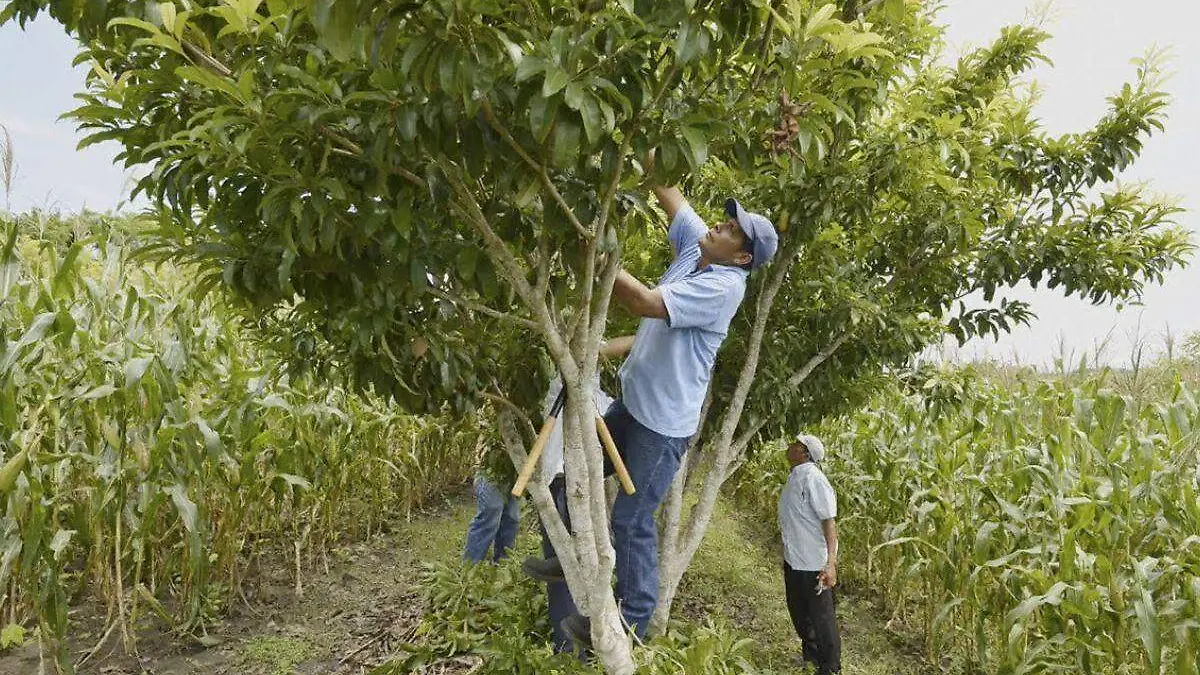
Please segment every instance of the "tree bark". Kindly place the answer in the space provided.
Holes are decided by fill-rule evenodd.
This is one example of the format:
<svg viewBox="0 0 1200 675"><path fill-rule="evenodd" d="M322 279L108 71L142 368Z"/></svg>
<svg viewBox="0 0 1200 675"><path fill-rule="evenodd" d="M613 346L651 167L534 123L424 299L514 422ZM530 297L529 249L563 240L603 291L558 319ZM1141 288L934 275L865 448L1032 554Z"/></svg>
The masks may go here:
<svg viewBox="0 0 1200 675"><path fill-rule="evenodd" d="M560 372L567 395L562 415L566 495L575 532L568 532L557 513L546 480L528 486L535 505L563 567L564 577L580 612L591 619L593 650L606 672L615 675L633 675L632 642L625 630L610 584L616 556L609 536L609 510L605 499L603 456L596 430L592 382L597 366L600 339L588 328L605 319L612 280L620 260L615 253L606 263L594 318L592 303L585 303L577 310L587 316L578 316L582 339L571 339L551 312L546 300L528 281L519 260L493 229L474 196L450 161L440 162L457 199L453 206L469 221L483 239L485 251L533 317L534 329L540 334ZM509 410L502 428L506 450L517 467L527 458ZM598 257L598 247L592 242L588 253ZM595 270L595 260L587 266L589 274Z"/></svg>

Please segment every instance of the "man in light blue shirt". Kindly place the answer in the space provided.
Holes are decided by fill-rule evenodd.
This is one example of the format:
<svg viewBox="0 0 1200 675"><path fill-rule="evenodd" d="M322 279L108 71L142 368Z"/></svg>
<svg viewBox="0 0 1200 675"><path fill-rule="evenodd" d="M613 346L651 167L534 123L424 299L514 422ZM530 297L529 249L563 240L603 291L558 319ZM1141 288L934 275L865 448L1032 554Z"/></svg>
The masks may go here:
<svg viewBox="0 0 1200 675"><path fill-rule="evenodd" d="M616 301L642 318L631 352L620 369L621 396L607 411L605 420L637 490L633 495L620 493L613 506L612 530L616 561L616 595L626 622L639 637L644 637L658 598L658 545L654 514L666 495L691 436L696 433L717 352L744 297L748 274L773 258L779 243L775 229L766 217L745 211L734 198L725 202L726 220L709 229L676 188L656 187L655 194L671 221L668 236L675 257L656 287L650 288L623 270L617 276L613 291ZM586 618L574 614L562 623L577 644L590 644L590 624Z"/></svg>

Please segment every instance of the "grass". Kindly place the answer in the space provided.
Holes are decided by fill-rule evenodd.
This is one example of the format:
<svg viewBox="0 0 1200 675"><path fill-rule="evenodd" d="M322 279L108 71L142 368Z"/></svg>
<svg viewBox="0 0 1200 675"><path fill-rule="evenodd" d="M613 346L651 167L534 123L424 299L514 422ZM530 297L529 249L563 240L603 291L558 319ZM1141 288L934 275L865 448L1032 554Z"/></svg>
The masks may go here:
<svg viewBox="0 0 1200 675"><path fill-rule="evenodd" d="M314 644L302 639L279 636L258 636L249 641L241 651L240 663L253 672L265 675L292 675L296 666L315 656L319 651Z"/></svg>
<svg viewBox="0 0 1200 675"><path fill-rule="evenodd" d="M0 123L0 133L4 134L0 144L0 182L5 196L6 208L11 208L11 191L13 179L15 175L15 156L12 138L7 127Z"/></svg>
<svg viewBox="0 0 1200 675"><path fill-rule="evenodd" d="M756 641L755 664L779 672L795 672L794 656L800 652L800 643L794 632L785 603L781 568L782 552L773 523L757 520L734 513L729 502L718 503L707 535L682 583L674 614L676 618L702 622L707 614L720 614ZM937 671L924 663L916 653L909 638L888 628L877 606L866 592L852 589L839 595L838 613L843 643L843 672L849 675L915 675ZM842 560L842 567L855 564L853 560Z"/></svg>
<svg viewBox="0 0 1200 675"><path fill-rule="evenodd" d="M291 569L286 563L260 572L254 583L259 586L273 584L285 590L281 596L264 596L252 607L216 627L226 644L203 652L179 653L169 634L158 640L143 639L142 661L119 656L98 660L89 672L140 673L145 663L164 675L277 675L348 672L393 658L402 635L421 617L416 594L421 563L451 563L459 558L474 506L468 485L404 519L395 520L371 539L341 545L333 552L329 576L314 568L306 571L305 597L291 597ZM738 637L752 637L757 644L748 653L755 665L779 674L799 672L790 659L799 649L783 601L779 550L772 524L737 514L728 503L721 502L714 517L713 524L685 580L675 610L676 619L731 626ZM845 673L861 675L915 675L928 672L894 632L884 628L881 614L865 596L845 594L839 609L843 628ZM535 511L526 504L514 559L537 552L539 541ZM0 656L0 672L26 672L31 661ZM355 655L343 668L338 665L344 656ZM102 605L90 608L103 614Z"/></svg>
<svg viewBox="0 0 1200 675"><path fill-rule="evenodd" d="M455 492L446 503L449 508L441 509L429 517L416 517L398 528L397 535L409 542L409 547L402 554L413 556L409 563L417 565L421 562L452 561L462 554L467 528L474 514L474 501L465 501L470 498L470 491ZM533 515L532 509L526 508L523 512L522 524Z"/></svg>
<svg viewBox="0 0 1200 675"><path fill-rule="evenodd" d="M773 522L766 522L737 513L730 502L720 501L707 534L684 580L673 612L675 619L699 623L716 616L756 643L753 652L755 665L781 673L797 672L792 658L801 650L784 603L781 565L782 553ZM840 595L838 611L842 630L844 674L851 675L923 675L940 671L922 661L915 640L908 633L885 626L887 617L866 590L853 589ZM442 510L401 525L396 534L406 545L398 554L397 564L406 566L429 562L449 562L460 556L465 534L475 509L468 490L451 496ZM538 554L537 514L527 502L522 509L522 527L512 555ZM855 561L842 560L843 570Z"/></svg>

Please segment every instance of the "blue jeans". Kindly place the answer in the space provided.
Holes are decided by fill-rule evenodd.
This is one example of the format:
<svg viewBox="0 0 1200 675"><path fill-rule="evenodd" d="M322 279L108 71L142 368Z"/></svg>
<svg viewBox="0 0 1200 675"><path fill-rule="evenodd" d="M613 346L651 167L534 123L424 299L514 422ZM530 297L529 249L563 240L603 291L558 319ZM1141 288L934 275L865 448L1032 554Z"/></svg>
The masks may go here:
<svg viewBox="0 0 1200 675"><path fill-rule="evenodd" d="M633 418L620 399L610 406L605 416L605 421L636 489L633 495L619 491L613 507L611 527L616 561L616 581L615 594L625 620L640 638L644 638L658 599L659 570L657 527L653 516L665 498L677 472L681 459L691 437L669 437L650 430Z"/></svg>
<svg viewBox="0 0 1200 675"><path fill-rule="evenodd" d="M563 652L572 650L572 641L560 625L563 619L578 612L565 580L547 584L548 612L553 634L554 648L556 652ZM559 516L569 532L571 530L571 520L567 509L564 477L560 475L554 479L550 485L550 490ZM556 554L547 535L545 525L541 524L543 554L547 558L555 558Z"/></svg>
<svg viewBox="0 0 1200 675"><path fill-rule="evenodd" d="M478 563L485 560L489 549L494 549L493 561L498 562L505 556L514 543L517 535L520 515L520 499L502 491L480 472L475 478L474 487L477 505L477 510L468 530L463 558L468 561Z"/></svg>

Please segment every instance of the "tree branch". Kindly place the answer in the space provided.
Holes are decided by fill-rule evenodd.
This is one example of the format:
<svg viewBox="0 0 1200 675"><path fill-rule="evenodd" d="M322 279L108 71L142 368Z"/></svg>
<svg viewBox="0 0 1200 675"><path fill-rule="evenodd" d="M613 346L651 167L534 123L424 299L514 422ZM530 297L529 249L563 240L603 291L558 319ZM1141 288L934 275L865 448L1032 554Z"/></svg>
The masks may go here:
<svg viewBox="0 0 1200 675"><path fill-rule="evenodd" d="M542 228L539 234L538 247L537 272L535 290L536 295L540 299L545 297L549 288L552 251L550 249L550 243L549 232L546 228Z"/></svg>
<svg viewBox="0 0 1200 675"><path fill-rule="evenodd" d="M327 127L322 126L317 129L324 135L333 140L339 146L331 149L332 153L357 159L365 159L365 152L362 147ZM389 170L424 190L427 186L426 181L403 167L397 165L389 166Z"/></svg>
<svg viewBox="0 0 1200 675"><path fill-rule="evenodd" d="M823 363L846 342L850 335L848 331L843 330L832 342L812 357L795 373L788 380L788 387L795 387L802 383L815 369Z"/></svg>
<svg viewBox="0 0 1200 675"><path fill-rule="evenodd" d="M485 118L492 127L535 172L545 188L551 195L581 237L589 240L594 236L581 223L551 180L545 167L526 152L497 117L487 97L482 99L482 109Z"/></svg>
<svg viewBox="0 0 1200 675"><path fill-rule="evenodd" d="M435 296L453 304L482 313L490 317L509 322L528 329L536 330L537 326L533 321L491 308L479 303L467 300L450 294L435 287L431 287L428 291Z"/></svg>
<svg viewBox="0 0 1200 675"><path fill-rule="evenodd" d="M657 108L669 85L678 71L677 63L672 63L649 105L641 109L638 114L630 124L617 153L617 161L612 178L601 198L601 207L593 224L592 232L596 235L600 234L607 222L610 209L620 183L624 167L623 159L631 144L634 131L648 111Z"/></svg>
<svg viewBox="0 0 1200 675"><path fill-rule="evenodd" d="M609 252L605 262L600 283L599 294L594 304L594 313L592 329L587 347L590 354L593 349L598 351L603 338L607 322L607 316L611 303L611 298L615 280L621 269L620 260L620 249L618 244L616 249Z"/></svg>
<svg viewBox="0 0 1200 675"><path fill-rule="evenodd" d="M526 277L525 272L512 251L489 224L479 204L458 174L458 167L443 155L437 161L457 199L453 204L480 235L491 258L536 318L535 326L539 328L546 341L546 345L564 377L578 377L577 366L571 358L569 346L557 330L555 322L542 298L538 297Z"/></svg>
<svg viewBox="0 0 1200 675"><path fill-rule="evenodd" d="M185 52L202 65L225 77L232 77L232 71L226 66L198 46L188 41L184 41L181 43Z"/></svg>
<svg viewBox="0 0 1200 675"><path fill-rule="evenodd" d="M596 282L595 273L600 241L600 237L593 236L588 242L584 260L585 267L581 276L582 294L575 324L570 337L572 344L577 346L576 354L580 359L580 363L585 363L590 357L588 338L591 334L590 330L592 326L592 300ZM598 341L596 347L598 349Z"/></svg>
<svg viewBox="0 0 1200 675"><path fill-rule="evenodd" d="M427 183L420 177L403 167L397 166L391 166L390 170L400 176L417 186L423 189L427 188Z"/></svg>
<svg viewBox="0 0 1200 675"><path fill-rule="evenodd" d="M848 332L843 331L826 347L809 359L788 381L788 387L796 387L805 380L812 372L829 358L850 336ZM735 439L730 447L735 457L744 450L765 424L765 420L760 420Z"/></svg>
<svg viewBox="0 0 1200 675"><path fill-rule="evenodd" d="M510 413L516 417L523 424L527 439L532 439L537 437L537 428L523 410L509 399L501 394L499 384L493 380L493 386L496 390L496 393L485 391L482 394L485 398L508 409Z"/></svg>
<svg viewBox="0 0 1200 675"><path fill-rule="evenodd" d="M750 92L759 90L763 73L763 68L766 63L768 53L776 22L776 10L780 0L774 0L771 4L772 10L769 14L759 51L755 60L752 65L753 71L752 85L743 89L733 107L736 109Z"/></svg>

